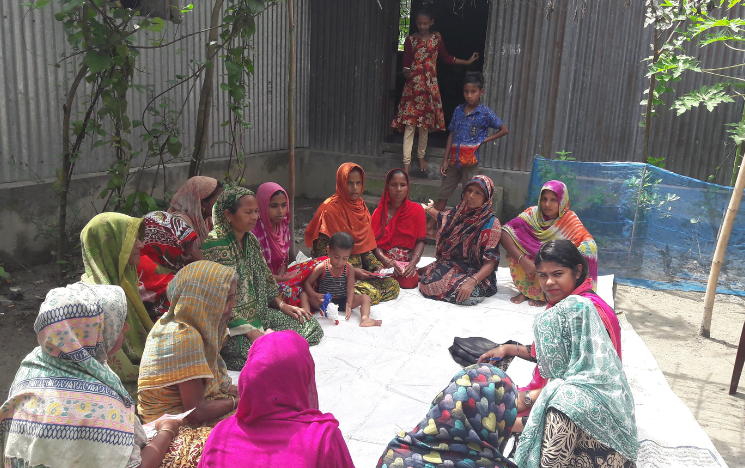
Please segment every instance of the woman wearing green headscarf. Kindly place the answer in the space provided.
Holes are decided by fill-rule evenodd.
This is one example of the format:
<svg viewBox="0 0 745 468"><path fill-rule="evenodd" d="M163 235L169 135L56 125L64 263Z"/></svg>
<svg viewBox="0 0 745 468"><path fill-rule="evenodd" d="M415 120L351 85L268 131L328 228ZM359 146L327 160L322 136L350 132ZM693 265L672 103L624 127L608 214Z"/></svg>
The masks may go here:
<svg viewBox="0 0 745 468"><path fill-rule="evenodd" d="M141 240L144 232L142 220L117 213L106 212L98 215L91 219L81 232L82 255L85 271L81 279L83 283L91 284L120 286L125 292L127 300L127 316L126 321L129 326L122 349L108 359L108 364L120 378L128 392L136 399L139 365L147 336L153 324L145 308L139 293L136 266L140 258L140 251L144 245Z"/></svg>
<svg viewBox="0 0 745 468"><path fill-rule="evenodd" d="M634 468L638 447L634 401L618 355L595 308L590 300L576 295L570 295L554 306L536 315L534 322L535 349L540 374L549 380L532 408L527 424L520 437L515 459L520 468L587 467ZM551 289L560 287L562 272L560 266L544 271L544 262L538 270L543 290L545 282L551 283Z"/></svg>
<svg viewBox="0 0 745 468"><path fill-rule="evenodd" d="M252 342L268 330L293 330L307 340L310 345L318 344L324 335L320 325L307 311L283 302L278 296L278 287L273 275L265 261L260 243L252 231L259 219L258 200L253 192L245 188L228 186L218 198L213 210L214 227L203 244L201 249L206 259L234 268L238 272L239 278L236 295L236 304L228 324L230 336L222 348L221 354L229 370L239 371L243 368Z"/></svg>

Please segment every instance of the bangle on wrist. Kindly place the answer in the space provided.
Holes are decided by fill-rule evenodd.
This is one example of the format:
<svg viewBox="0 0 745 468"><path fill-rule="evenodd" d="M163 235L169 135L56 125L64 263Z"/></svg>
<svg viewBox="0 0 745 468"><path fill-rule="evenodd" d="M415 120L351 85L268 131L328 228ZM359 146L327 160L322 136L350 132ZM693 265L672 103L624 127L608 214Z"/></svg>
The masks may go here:
<svg viewBox="0 0 745 468"><path fill-rule="evenodd" d="M516 356L519 357L520 357L520 352L519 345L515 344L516 348Z"/></svg>
<svg viewBox="0 0 745 468"><path fill-rule="evenodd" d="M278 308L279 311L282 311L281 307L285 304L283 300L280 300L280 302Z"/></svg>
<svg viewBox="0 0 745 468"><path fill-rule="evenodd" d="M171 433L172 434L174 439L176 438L176 435L174 431L170 429L166 428L161 428L163 429L158 429L156 432L156 436L161 432L162 432L166 431Z"/></svg>
<svg viewBox="0 0 745 468"><path fill-rule="evenodd" d="M234 395L230 394L229 396L231 397L232 403L232 410L230 411L234 411L236 408L236 404Z"/></svg>
<svg viewBox="0 0 745 468"><path fill-rule="evenodd" d="M519 258L517 263L521 263L519 262L521 261L524 256L525 258L525 254L522 254Z"/></svg>

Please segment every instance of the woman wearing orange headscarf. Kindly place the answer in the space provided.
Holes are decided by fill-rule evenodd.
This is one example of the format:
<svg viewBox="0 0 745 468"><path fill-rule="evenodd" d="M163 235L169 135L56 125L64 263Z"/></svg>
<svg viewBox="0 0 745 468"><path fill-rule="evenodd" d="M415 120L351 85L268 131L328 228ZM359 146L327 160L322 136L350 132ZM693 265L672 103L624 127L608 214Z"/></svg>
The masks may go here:
<svg viewBox="0 0 745 468"><path fill-rule="evenodd" d="M345 163L338 168L336 179L336 193L323 202L306 229L305 236L306 246L311 247L313 258L325 255L330 237L337 232L343 231L351 234L355 241L355 246L348 261L355 269L355 278L359 278L354 288L357 294L367 294L371 299L373 305L396 298L401 290L398 282L392 278L374 278L369 272L377 272L385 267L375 256L373 251L377 246L374 234L371 227L371 217L368 209L361 197L364 189L364 169L355 163Z"/></svg>

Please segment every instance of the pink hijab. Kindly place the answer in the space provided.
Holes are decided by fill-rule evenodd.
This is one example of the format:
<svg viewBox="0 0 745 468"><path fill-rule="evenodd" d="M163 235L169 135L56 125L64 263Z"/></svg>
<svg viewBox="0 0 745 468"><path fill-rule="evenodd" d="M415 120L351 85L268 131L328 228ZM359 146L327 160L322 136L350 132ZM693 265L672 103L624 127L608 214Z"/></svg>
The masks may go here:
<svg viewBox="0 0 745 468"><path fill-rule="evenodd" d="M271 466L295 468L322 467L336 467L345 468L354 466L336 419L329 413L321 413L318 409L317 391L315 383L315 366L306 341L294 331L288 330L269 334L258 338L251 347L246 363L239 377L239 388L240 398L235 415L219 423L212 431L207 441L198 468L218 468L232 466Z"/></svg>
<svg viewBox="0 0 745 468"><path fill-rule="evenodd" d="M259 219L253 231L260 243L265 260L273 274L277 274L284 263L287 256L290 244L290 232L289 225L290 221L289 198L286 192L280 185L273 182L268 182L261 185L257 191L257 197L259 209ZM271 198L277 191L281 191L287 197L288 203L288 210L283 221L275 232L269 217L268 210Z"/></svg>

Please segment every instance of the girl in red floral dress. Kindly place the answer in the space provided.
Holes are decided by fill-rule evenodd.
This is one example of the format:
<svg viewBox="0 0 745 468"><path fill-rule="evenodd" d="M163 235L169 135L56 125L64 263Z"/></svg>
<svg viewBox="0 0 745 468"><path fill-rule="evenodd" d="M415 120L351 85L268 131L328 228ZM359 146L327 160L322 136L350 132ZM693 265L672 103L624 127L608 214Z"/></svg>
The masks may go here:
<svg viewBox="0 0 745 468"><path fill-rule="evenodd" d="M417 14L416 19L417 33L407 37L404 47L403 72L407 80L403 92L396 117L392 123L392 127L404 132L404 141L403 154L404 170L408 173L411 162L411 156L415 128L419 129L418 157L421 170L426 170L428 166L424 159L429 132L441 131L445 130L445 123L437 77L436 67L438 55L441 55L445 63L469 65L480 57L476 52L467 60L458 59L448 54L440 34L430 30L434 23L434 14L424 7Z"/></svg>

